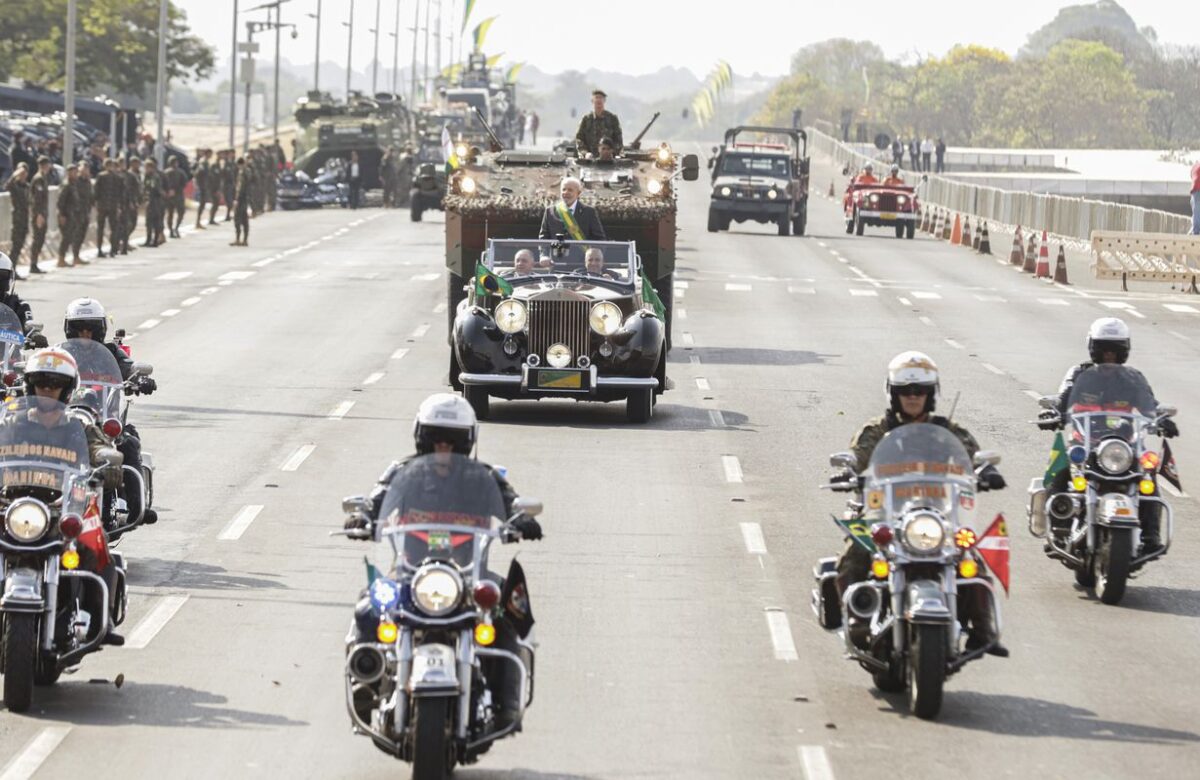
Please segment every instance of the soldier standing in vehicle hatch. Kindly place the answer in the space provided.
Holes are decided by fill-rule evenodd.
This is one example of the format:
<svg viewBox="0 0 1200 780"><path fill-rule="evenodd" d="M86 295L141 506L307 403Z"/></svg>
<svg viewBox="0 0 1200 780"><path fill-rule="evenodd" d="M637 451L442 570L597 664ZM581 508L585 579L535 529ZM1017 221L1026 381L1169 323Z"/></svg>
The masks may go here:
<svg viewBox="0 0 1200 780"><path fill-rule="evenodd" d="M593 111L582 117L576 136L577 149L580 153L586 152L594 156L599 155L599 143L601 138L611 138L615 146L615 152L619 154L623 148L623 137L618 117L605 109L607 94L599 89L595 89L592 93Z"/></svg>

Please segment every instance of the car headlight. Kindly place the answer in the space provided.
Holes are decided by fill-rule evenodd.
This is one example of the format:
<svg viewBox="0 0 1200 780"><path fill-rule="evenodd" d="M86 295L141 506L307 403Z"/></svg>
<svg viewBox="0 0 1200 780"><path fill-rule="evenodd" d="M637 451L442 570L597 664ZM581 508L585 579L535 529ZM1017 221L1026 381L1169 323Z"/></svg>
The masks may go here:
<svg viewBox="0 0 1200 780"><path fill-rule="evenodd" d="M657 195L663 191L663 184L658 180L652 179L647 182L646 188L649 195Z"/></svg>
<svg viewBox="0 0 1200 780"><path fill-rule="evenodd" d="M772 189L767 192L767 197L772 200L777 199L778 193L776 189Z"/></svg>
<svg viewBox="0 0 1200 780"><path fill-rule="evenodd" d="M18 501L11 505L5 515L5 528L9 535L21 542L34 542L44 535L49 526L49 513L45 506L34 500Z"/></svg>
<svg viewBox="0 0 1200 780"><path fill-rule="evenodd" d="M554 368L563 368L569 366L571 362L572 356L571 350L565 344L559 343L554 343L547 349L546 356L547 363Z"/></svg>
<svg viewBox="0 0 1200 780"><path fill-rule="evenodd" d="M668 146L664 145L657 150L657 158L660 163L665 163L670 161L672 153L671 150Z"/></svg>
<svg viewBox="0 0 1200 780"><path fill-rule="evenodd" d="M448 614L458 605L462 592L462 581L458 574L446 566L434 564L423 567L414 575L411 586L413 600L421 611L432 617L438 617Z"/></svg>
<svg viewBox="0 0 1200 780"><path fill-rule="evenodd" d="M589 324L594 332L602 336L611 336L619 329L622 319L620 307L611 302L601 302L593 306L589 315Z"/></svg>
<svg viewBox="0 0 1200 780"><path fill-rule="evenodd" d="M869 196L869 201L873 204L878 203L879 199L879 197L877 194L873 194Z"/></svg>
<svg viewBox="0 0 1200 780"><path fill-rule="evenodd" d="M494 318L498 328L506 334L514 334L524 330L527 323L527 308L520 302L513 299L505 299L495 306Z"/></svg>
<svg viewBox="0 0 1200 780"><path fill-rule="evenodd" d="M732 193L731 188L727 186L723 186L720 190L721 197L729 197Z"/></svg>
<svg viewBox="0 0 1200 780"><path fill-rule="evenodd" d="M1111 474L1119 474L1129 470L1133 463L1133 452L1131 448L1126 442L1115 439L1110 439L1100 444L1097 450L1097 463L1105 471Z"/></svg>
<svg viewBox="0 0 1200 780"><path fill-rule="evenodd" d="M897 198L897 203L900 205L904 205L907 201L907 197L903 195L899 195Z"/></svg>
<svg viewBox="0 0 1200 780"><path fill-rule="evenodd" d="M905 546L916 552L930 552L941 547L945 540L945 530L940 518L930 512L921 512L912 516L903 526L902 537Z"/></svg>
<svg viewBox="0 0 1200 780"><path fill-rule="evenodd" d="M460 180L460 190L466 194L471 194L476 191L477 185L474 179L468 176Z"/></svg>
<svg viewBox="0 0 1200 780"><path fill-rule="evenodd" d="M468 151L468 147L464 144L460 144L455 147L455 151L456 155L461 162L467 155Z"/></svg>

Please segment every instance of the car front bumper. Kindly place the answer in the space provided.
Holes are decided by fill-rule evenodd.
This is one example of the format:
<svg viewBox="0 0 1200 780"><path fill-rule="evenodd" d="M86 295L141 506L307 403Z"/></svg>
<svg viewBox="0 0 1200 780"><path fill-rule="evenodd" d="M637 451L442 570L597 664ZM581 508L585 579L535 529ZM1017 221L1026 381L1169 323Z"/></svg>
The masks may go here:
<svg viewBox="0 0 1200 780"><path fill-rule="evenodd" d="M712 198L710 202L710 211L736 216L743 215L747 216L762 215L769 215L775 217L788 213L790 202L786 200L748 199Z"/></svg>

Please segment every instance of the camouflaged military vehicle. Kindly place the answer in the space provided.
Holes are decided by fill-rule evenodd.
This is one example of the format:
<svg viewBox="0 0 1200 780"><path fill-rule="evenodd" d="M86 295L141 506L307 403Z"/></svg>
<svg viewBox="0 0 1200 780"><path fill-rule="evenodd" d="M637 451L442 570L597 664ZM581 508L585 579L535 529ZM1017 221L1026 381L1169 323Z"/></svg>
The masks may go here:
<svg viewBox="0 0 1200 780"><path fill-rule="evenodd" d="M401 97L383 92L372 98L353 92L348 102L335 101L328 93L310 91L307 96L298 100L294 114L301 129L297 139L295 168L314 178L329 159L335 157L348 160L352 151L357 151L362 169L363 189L380 188L380 164L386 149L393 145L402 151L412 136L412 123L410 113Z"/></svg>
<svg viewBox="0 0 1200 780"><path fill-rule="evenodd" d="M475 149L465 164L452 174L445 200L446 222L446 261L448 269L448 314L451 327L458 304L465 298L465 286L473 281L476 263L486 249L487 239L536 238L546 209L558 199L561 179L571 175L583 181L582 202L596 209L610 241L635 241L641 264L666 308L666 336L669 350L672 318L672 281L676 258L676 179L691 181L698 177L697 155L680 155L665 143L647 150L629 147L611 163L578 157L570 150L506 150L488 154ZM458 387L452 358L451 382Z"/></svg>

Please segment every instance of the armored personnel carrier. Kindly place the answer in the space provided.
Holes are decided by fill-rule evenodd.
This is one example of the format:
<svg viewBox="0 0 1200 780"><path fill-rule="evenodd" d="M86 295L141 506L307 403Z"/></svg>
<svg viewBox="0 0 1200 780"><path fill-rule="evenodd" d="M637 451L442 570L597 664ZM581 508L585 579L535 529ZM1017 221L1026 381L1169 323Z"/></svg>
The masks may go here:
<svg viewBox="0 0 1200 780"><path fill-rule="evenodd" d="M382 93L369 97L353 92L348 102L335 101L328 93L310 91L307 96L299 99L294 114L301 129L297 141L295 168L314 178L329 159L335 157L348 160L352 151L357 151L362 172L364 190L381 187L380 166L383 155L390 145L403 150L412 136L412 120L409 110L400 96Z"/></svg>

